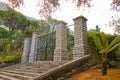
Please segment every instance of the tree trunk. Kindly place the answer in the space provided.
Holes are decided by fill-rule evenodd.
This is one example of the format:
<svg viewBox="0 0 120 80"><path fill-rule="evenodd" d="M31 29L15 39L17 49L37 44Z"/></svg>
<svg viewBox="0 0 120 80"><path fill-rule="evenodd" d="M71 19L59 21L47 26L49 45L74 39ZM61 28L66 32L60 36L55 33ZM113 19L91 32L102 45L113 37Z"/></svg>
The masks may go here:
<svg viewBox="0 0 120 80"><path fill-rule="evenodd" d="M106 61L102 61L102 68L101 66L102 75L106 75L107 73L107 61L105 60Z"/></svg>

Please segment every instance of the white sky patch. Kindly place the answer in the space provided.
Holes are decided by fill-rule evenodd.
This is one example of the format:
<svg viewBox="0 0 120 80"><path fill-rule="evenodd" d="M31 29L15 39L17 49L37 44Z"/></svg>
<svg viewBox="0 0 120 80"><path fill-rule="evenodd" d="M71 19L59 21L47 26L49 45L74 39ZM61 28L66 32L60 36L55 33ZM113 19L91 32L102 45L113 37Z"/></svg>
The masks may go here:
<svg viewBox="0 0 120 80"><path fill-rule="evenodd" d="M88 19L87 24L88 30L91 29L95 29L95 26L98 25L101 29L101 31L104 31L106 33L112 33L114 32L112 28L113 27L109 27L105 25L108 24L111 19L111 16L116 16L120 17L120 14L117 12L110 11L110 2L111 4L112 0L93 0L92 3L93 4L92 8L88 9L84 9L86 10L84 12L82 7L79 11L78 11L74 5L75 4L68 3L62 6L62 8L56 11L53 15L53 17L59 20L63 20L67 22L69 24L73 24L73 23L72 19L78 16L82 15L86 17ZM72 27L71 27L72 29L74 28Z"/></svg>
<svg viewBox="0 0 120 80"><path fill-rule="evenodd" d="M65 3L64 0L61 0L62 5L56 12L52 14L52 17L59 20L62 20L68 23L68 25L73 24L73 20L72 19L81 15L85 16L88 20L87 22L87 26L88 30L91 29L95 29L95 26L98 25L101 29L101 31L104 31L106 33L113 33L113 29L110 27L109 27L105 25L109 23L110 20L111 22L111 16L113 16L120 17L120 16L119 12L111 11L110 10L110 2L111 4L112 0L92 0L92 4L93 4L92 8L88 9L86 8L84 12L82 7L78 12L78 10L75 5L74 3L69 2ZM40 15L38 14L39 12L39 7L36 7L36 3L37 4L35 0L24 0L25 5L19 9L15 9L18 11L28 16L33 17L39 19L40 19ZM71 28L73 31L73 26ZM0 0L1 1L3 0Z"/></svg>
<svg viewBox="0 0 120 80"><path fill-rule="evenodd" d="M36 2L33 0L24 0L24 4L21 8L20 6L20 10L19 8L17 9L16 10L24 14L25 15L36 18L36 19L40 19L39 12L38 11L38 7L35 6L37 5Z"/></svg>

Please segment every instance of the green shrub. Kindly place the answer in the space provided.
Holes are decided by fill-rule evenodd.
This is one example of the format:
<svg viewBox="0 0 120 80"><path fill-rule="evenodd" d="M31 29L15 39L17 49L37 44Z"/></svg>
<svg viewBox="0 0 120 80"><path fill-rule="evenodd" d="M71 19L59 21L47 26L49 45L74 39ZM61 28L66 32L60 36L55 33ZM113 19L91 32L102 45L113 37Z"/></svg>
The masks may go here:
<svg viewBox="0 0 120 80"><path fill-rule="evenodd" d="M3 58L1 56L0 59L0 64L4 62Z"/></svg>
<svg viewBox="0 0 120 80"><path fill-rule="evenodd" d="M4 58L4 62L7 63L11 63L13 61L14 57L15 56L5 56Z"/></svg>
<svg viewBox="0 0 120 80"><path fill-rule="evenodd" d="M7 44L5 52L7 56L8 54L9 56L11 49L11 44Z"/></svg>
<svg viewBox="0 0 120 80"><path fill-rule="evenodd" d="M68 55L71 59L73 56L73 51L71 50L69 52L68 50Z"/></svg>
<svg viewBox="0 0 120 80"><path fill-rule="evenodd" d="M20 61L20 60L21 59L16 56L5 56L4 59L4 63L16 63Z"/></svg>

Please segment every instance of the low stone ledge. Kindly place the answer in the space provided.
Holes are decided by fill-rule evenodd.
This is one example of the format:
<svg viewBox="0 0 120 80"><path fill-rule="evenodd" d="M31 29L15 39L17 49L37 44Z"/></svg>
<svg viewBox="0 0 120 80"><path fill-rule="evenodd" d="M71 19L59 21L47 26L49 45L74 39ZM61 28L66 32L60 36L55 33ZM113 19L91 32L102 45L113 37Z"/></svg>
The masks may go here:
<svg viewBox="0 0 120 80"><path fill-rule="evenodd" d="M85 55L85 56L75 60L73 60L64 64L57 67L49 70L41 74L36 77L35 77L31 80L54 80L52 79L57 80L57 78L64 76L69 76L67 75L65 74L72 72L70 73L74 72L73 73L77 72L73 69L79 68L81 71L85 69L82 68L86 66L81 66L87 63L89 63L90 57L90 55ZM88 67L91 65L87 64Z"/></svg>

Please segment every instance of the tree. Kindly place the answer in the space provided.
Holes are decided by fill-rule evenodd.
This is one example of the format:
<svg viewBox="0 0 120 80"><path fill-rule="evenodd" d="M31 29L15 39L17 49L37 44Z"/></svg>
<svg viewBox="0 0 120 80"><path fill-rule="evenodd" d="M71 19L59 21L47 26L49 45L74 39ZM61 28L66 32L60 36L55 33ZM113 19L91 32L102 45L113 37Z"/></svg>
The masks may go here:
<svg viewBox="0 0 120 80"><path fill-rule="evenodd" d="M55 26L58 21L59 20L54 19L50 17L49 17L47 21L48 22L50 26L52 31L56 30L55 29Z"/></svg>
<svg viewBox="0 0 120 80"><path fill-rule="evenodd" d="M29 26L30 28L29 29L25 30L25 33L27 31L28 34L30 30L30 33L31 33L31 29L33 33L35 31L41 34L41 35L47 34L53 31L55 31L55 26L57 22L59 21L50 17L50 18L47 19L47 21L44 21L44 20L29 20ZM34 29L34 31L32 29ZM31 34L30 34L31 35Z"/></svg>
<svg viewBox="0 0 120 80"><path fill-rule="evenodd" d="M112 0L111 6L113 10L120 11L120 0Z"/></svg>
<svg viewBox="0 0 120 80"><path fill-rule="evenodd" d="M44 35L50 33L50 26L48 22L46 21L41 20L39 26L37 30L38 33L40 33L40 35Z"/></svg>
<svg viewBox="0 0 120 80"><path fill-rule="evenodd" d="M109 22L109 26L113 26L115 30L115 33L120 34L120 18L115 19L112 15L112 21Z"/></svg>
<svg viewBox="0 0 120 80"><path fill-rule="evenodd" d="M120 25L118 26L116 26L115 29L115 34L118 33L116 34L120 34Z"/></svg>
<svg viewBox="0 0 120 80"><path fill-rule="evenodd" d="M5 29L0 27L0 38L8 38L9 36L9 31Z"/></svg>
<svg viewBox="0 0 120 80"><path fill-rule="evenodd" d="M52 12L56 11L56 10L60 5L60 1L62 0L38 0L37 2L40 10L39 11L39 15L40 13L41 17L44 17L49 18ZM93 0L72 0L76 5L79 9L81 6L86 7L91 7L91 1ZM11 5L9 5L13 8L17 7L21 7L19 6L24 4L24 1L22 0L8 0ZM120 0L112 0L111 6L112 10L120 11ZM71 0L65 0L66 2Z"/></svg>
<svg viewBox="0 0 120 80"><path fill-rule="evenodd" d="M9 28L10 34L11 37L15 29L16 30L21 29L25 29L29 24L29 22L24 15L14 10L12 10L4 11L0 10L0 15L4 22L4 25Z"/></svg>
<svg viewBox="0 0 120 80"><path fill-rule="evenodd" d="M38 20L29 20L30 24L29 22L30 28L37 29L39 27L40 23L40 21Z"/></svg>
<svg viewBox="0 0 120 80"><path fill-rule="evenodd" d="M109 41L107 38L107 34L106 36L103 32L99 34L94 34L92 31L91 35L94 41L94 43L99 50L99 54L100 52L102 56L101 60L102 58L102 73L103 75L107 74L107 62L109 58L108 55L111 55L111 53L114 54L116 53L112 52L120 46L120 36L118 36L113 40L110 42Z"/></svg>

